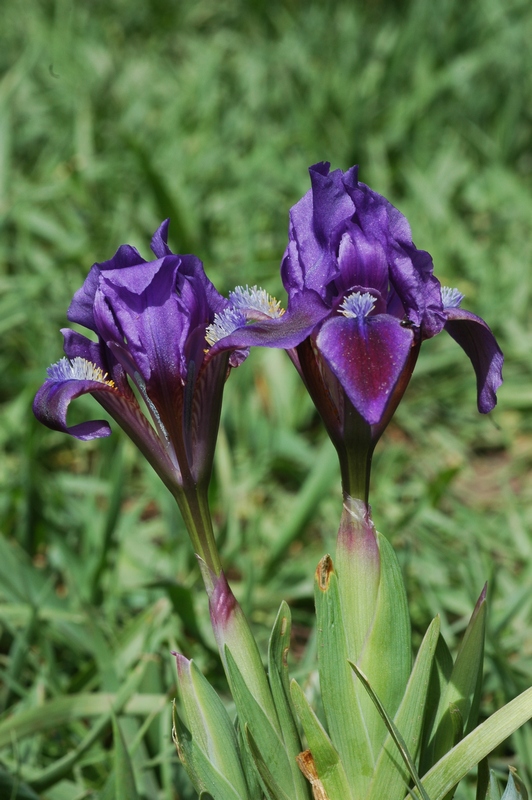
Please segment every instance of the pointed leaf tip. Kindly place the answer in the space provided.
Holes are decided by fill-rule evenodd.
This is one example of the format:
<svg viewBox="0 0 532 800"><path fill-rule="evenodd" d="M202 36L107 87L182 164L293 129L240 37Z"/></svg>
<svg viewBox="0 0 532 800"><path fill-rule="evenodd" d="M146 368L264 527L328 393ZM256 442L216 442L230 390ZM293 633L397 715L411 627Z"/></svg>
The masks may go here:
<svg viewBox="0 0 532 800"><path fill-rule="evenodd" d="M486 581L480 594L475 607L475 611L487 598L487 596L488 582Z"/></svg>
<svg viewBox="0 0 532 800"><path fill-rule="evenodd" d="M509 776L507 786L501 800L528 800L528 793L525 786L518 776L515 767L509 765Z"/></svg>

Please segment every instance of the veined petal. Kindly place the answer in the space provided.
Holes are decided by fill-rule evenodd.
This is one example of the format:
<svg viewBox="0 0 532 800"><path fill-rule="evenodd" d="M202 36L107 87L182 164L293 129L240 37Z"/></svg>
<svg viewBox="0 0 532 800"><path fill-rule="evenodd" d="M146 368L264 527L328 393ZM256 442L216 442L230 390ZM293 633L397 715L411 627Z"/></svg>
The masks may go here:
<svg viewBox="0 0 532 800"><path fill-rule="evenodd" d="M196 298L196 302L193 315L197 321L201 318L201 322L206 325L211 321L214 313L219 313L228 306L228 302L216 289L205 273L201 260L193 255L181 255L178 277L189 281L194 287ZM195 327L200 321L191 322L191 327ZM178 279L178 292L181 292L181 283Z"/></svg>
<svg viewBox="0 0 532 800"><path fill-rule="evenodd" d="M170 490L180 481L180 471L171 454L143 414L135 397L129 388L127 394L122 393L97 365L81 357L65 358L48 368L48 378L36 395L32 406L37 419L52 429L67 433L81 440L87 440L110 436L111 427L103 420L89 421L73 426L67 425L67 412L71 401L84 394L90 393L116 421L139 448Z"/></svg>
<svg viewBox="0 0 532 800"><path fill-rule="evenodd" d="M334 248L331 243L336 229L346 218L350 218L355 212L354 204L344 189L341 170L330 171L330 163L324 162L310 167L309 171L312 187L290 211L289 239L290 243L284 256L281 272L284 285L291 298L292 292L310 289L324 296L327 285L339 273Z"/></svg>
<svg viewBox="0 0 532 800"><path fill-rule="evenodd" d="M409 276L408 283L403 285L398 272L399 262L395 263L391 270L391 278L405 308L408 318L415 324L420 324L422 338L427 339L436 335L443 329L445 318L442 310L440 284L438 280L433 274L433 261L431 255L423 250L419 250L412 244L405 244L404 248L415 268L414 275ZM412 310L415 306L416 311L412 315Z"/></svg>
<svg viewBox="0 0 532 800"><path fill-rule="evenodd" d="M385 315L351 317L337 316L326 321L317 336L316 345L356 409L369 425L375 425L380 421L408 358L413 340L413 333L409 328L403 327L396 318Z"/></svg>
<svg viewBox="0 0 532 800"><path fill-rule="evenodd" d="M345 188L356 206L356 214L354 219L368 239L379 241L384 249L387 257L391 284L401 301L406 315L414 325L420 327L423 338L429 338L440 332L446 320L443 316L439 281L433 276L433 263L430 254L425 251L417 249L413 243L410 227L405 216L385 198L366 185L358 181L356 174L351 171L344 176Z"/></svg>
<svg viewBox="0 0 532 800"><path fill-rule="evenodd" d="M472 362L477 377L477 398L478 408L481 413L489 413L497 403L496 391L502 382L503 355L490 328L482 319L472 313L457 307L447 307L444 311L447 321L444 327L456 342L461 346Z"/></svg>
<svg viewBox="0 0 532 800"><path fill-rule="evenodd" d="M353 167L345 176L340 169L330 171L330 164L326 162L321 162L309 168L312 189L313 205L313 225L318 242L323 247L328 246L333 230L347 218L353 217L355 210L355 205L344 187L344 179L352 176L355 181L358 173L358 167Z"/></svg>
<svg viewBox="0 0 532 800"><path fill-rule="evenodd" d="M360 228L348 221L346 225L346 229L341 238L338 253L338 261L340 268L340 274L335 280L336 289L340 294L345 292L355 285L377 290L380 296L386 298L389 284L388 265L385 251L380 242L372 237L365 236ZM386 311L385 305L382 312Z"/></svg>
<svg viewBox="0 0 532 800"><path fill-rule="evenodd" d="M285 349L294 348L304 340L321 320L330 313L330 309L325 305L317 293L310 289L292 296L288 310L280 317L270 318L236 327L226 336L217 340L207 355L208 360L221 350L236 349L240 350L252 346L278 347ZM246 319L239 308L236 313L242 313L242 320Z"/></svg>
<svg viewBox="0 0 532 800"><path fill-rule="evenodd" d="M175 383L186 377L181 355L188 331L189 317L180 312L179 301L175 290L179 259L173 255L129 270L120 272L110 271L100 277L100 287L95 297L94 312L100 333L109 347L110 341L122 347L127 340L127 349L146 383L154 381L158 385L165 382Z"/></svg>
<svg viewBox="0 0 532 800"><path fill-rule="evenodd" d="M68 319L96 332L98 327L94 317L93 309L95 295L98 288L100 274L108 270L118 270L146 263L135 248L128 245L122 245L111 259L105 262L97 263L92 266L81 288L75 293L68 310L67 315Z"/></svg>
<svg viewBox="0 0 532 800"><path fill-rule="evenodd" d="M105 392L117 392L113 382L109 380L99 367L83 358L77 357L71 361L65 357L48 369L48 379L38 391L33 404L33 410L37 418L50 428L67 433L81 440L87 440L109 436L112 432L106 421L91 421L68 427L66 419L69 405L72 400L86 393Z"/></svg>

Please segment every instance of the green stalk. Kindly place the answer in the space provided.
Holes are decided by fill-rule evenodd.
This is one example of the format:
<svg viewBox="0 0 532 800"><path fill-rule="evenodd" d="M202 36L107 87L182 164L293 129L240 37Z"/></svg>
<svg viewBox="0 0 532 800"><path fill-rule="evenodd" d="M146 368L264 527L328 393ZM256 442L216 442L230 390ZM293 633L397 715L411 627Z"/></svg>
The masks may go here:
<svg viewBox="0 0 532 800"><path fill-rule="evenodd" d="M180 488L173 492L186 526L196 554L208 567L207 571L201 570L205 581L211 573L218 577L222 571L220 558L216 543L208 501L208 487L193 484L189 487ZM206 585L207 591L212 590L212 584Z"/></svg>
<svg viewBox="0 0 532 800"><path fill-rule="evenodd" d="M380 557L375 528L371 519L369 507L362 501L347 495L344 500L343 510L338 534L335 563L336 570L338 574L343 617L349 659L358 662L374 619L380 580Z"/></svg>

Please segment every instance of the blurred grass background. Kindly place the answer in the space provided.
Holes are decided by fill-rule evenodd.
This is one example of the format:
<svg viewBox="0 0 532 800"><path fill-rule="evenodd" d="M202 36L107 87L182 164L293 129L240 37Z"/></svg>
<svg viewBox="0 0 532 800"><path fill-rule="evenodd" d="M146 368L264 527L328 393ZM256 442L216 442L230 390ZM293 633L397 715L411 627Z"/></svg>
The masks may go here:
<svg viewBox="0 0 532 800"><path fill-rule="evenodd" d="M0 403L0 711L0 798L113 799L116 768L108 708L112 696L132 758L139 795L147 800L193 797L171 744L169 701L176 690L171 648L194 658L216 686L224 687L192 551L170 496L120 432L103 441L81 443L38 426L29 407L49 363L59 359L68 303L93 262L107 259L126 241L148 255L149 238L162 219L170 215L172 248L199 255L220 292L240 283L259 283L284 300L278 269L286 241L288 208L309 188L307 167L326 159L337 169L361 165L361 178L396 204L410 220L416 244L432 253L438 277L466 294L464 306L487 319L506 353L505 379L497 409L487 419L476 413L474 375L465 354L445 334L425 344L409 391L375 455L372 494L375 520L398 550L407 581L417 642L432 616L439 612L447 639L455 648L484 581L489 580L490 612L483 714L488 713L529 685L532 672L532 323L532 8L527 0L326 2L294 0L25 0L3 0L0 40ZM339 476L334 453L294 370L282 352L256 351L228 382L211 497L223 556L235 589L264 645L281 597L291 602L294 618L293 673L304 676L313 665L312 574L320 555L332 548L340 509ZM531 785L532 728L525 728L493 757L494 767L514 763ZM73 404L72 420L103 413L90 397ZM465 784L456 797L474 797Z"/></svg>

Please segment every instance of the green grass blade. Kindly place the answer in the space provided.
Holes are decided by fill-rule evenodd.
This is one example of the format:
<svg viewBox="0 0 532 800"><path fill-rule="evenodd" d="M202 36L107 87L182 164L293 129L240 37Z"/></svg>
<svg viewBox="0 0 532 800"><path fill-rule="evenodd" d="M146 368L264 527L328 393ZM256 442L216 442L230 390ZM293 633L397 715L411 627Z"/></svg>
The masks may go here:
<svg viewBox="0 0 532 800"><path fill-rule="evenodd" d="M113 713L114 766L115 800L139 800L139 796L137 791L131 758L116 716Z"/></svg>
<svg viewBox="0 0 532 800"><path fill-rule="evenodd" d="M487 603L485 587L476 605L461 643L449 681L441 697L432 727L432 733L428 743L425 764L432 765L454 746L458 737L462 735L463 729L470 724L470 717L478 703L479 691L483 662Z"/></svg>
<svg viewBox="0 0 532 800"><path fill-rule="evenodd" d="M146 716L164 707L168 700L167 695L157 694L132 694L124 703L122 691L115 693L87 693L60 696L35 707L25 709L4 720L0 725L0 748L8 746L14 741L66 725L74 721L109 714L112 708L123 710L127 715ZM137 678L139 674L134 671L131 675Z"/></svg>
<svg viewBox="0 0 532 800"><path fill-rule="evenodd" d="M235 729L237 733L243 771L245 776L248 793L252 800L262 800L263 789L259 779L254 759L244 738L242 728L237 717L235 720Z"/></svg>
<svg viewBox="0 0 532 800"><path fill-rule="evenodd" d="M454 664L453 659L446 642L440 632L437 643L434 661L434 665L429 684L427 700L427 721L420 761L420 770L422 774L428 771L433 764L431 760L431 749L428 745L429 740L433 735L433 728L441 699L447 690Z"/></svg>
<svg viewBox="0 0 532 800"><path fill-rule="evenodd" d="M288 671L287 656L290 644L291 622L290 610L287 604L283 601L281 605L270 636L268 652L268 677L280 725L281 731L292 772L293 782L293 800L309 800L309 787L297 765L296 758L303 749L301 743L297 727L294 708L291 701Z"/></svg>
<svg viewBox="0 0 532 800"><path fill-rule="evenodd" d="M403 738L397 727L387 713L382 703L373 690L367 678L364 674L354 663L350 662L352 668L360 680L377 709L385 724L400 754L403 759L413 781L420 793L423 800L430 800L421 784L413 759Z"/></svg>
<svg viewBox="0 0 532 800"><path fill-rule="evenodd" d="M296 681L292 680L291 685L291 696L302 725L314 763L317 774L330 798L342 798L342 800L355 800L355 795L349 782L340 756L307 700L303 691Z"/></svg>
<svg viewBox="0 0 532 800"><path fill-rule="evenodd" d="M342 617L338 580L330 556L325 556L318 565L315 578L315 596L318 655L321 695L330 738L339 753L355 797L365 797L373 772L376 756L372 749L367 729L367 721L362 715L353 674L349 666L346 640Z"/></svg>
<svg viewBox="0 0 532 800"><path fill-rule="evenodd" d="M453 749L440 759L422 779L423 787L432 800L442 800L449 791L474 767L500 744L532 717L532 688L530 688L495 713L458 743ZM415 798L421 796L414 791Z"/></svg>
<svg viewBox="0 0 532 800"><path fill-rule="evenodd" d="M0 797L10 800L40 800L39 796L26 784L16 777L11 775L2 768L0 768Z"/></svg>
<svg viewBox="0 0 532 800"><path fill-rule="evenodd" d="M329 489L336 476L337 456L336 452L328 440L325 440L316 456L314 464L294 503L291 504L289 516L283 523L282 531L280 536L273 546L264 569L265 578L269 577L294 540L300 533L306 522L311 518L320 500Z"/></svg>
<svg viewBox="0 0 532 800"><path fill-rule="evenodd" d="M109 710L104 714L100 718L77 746L71 751L51 764L41 771L33 774L27 781L37 792L42 791L51 786L71 771L74 766L82 756L98 739L110 724L113 712L117 714L121 712L130 697L137 688L143 677L148 661L142 661L131 673L126 681L117 694L114 702Z"/></svg>
<svg viewBox="0 0 532 800"><path fill-rule="evenodd" d="M277 782L268 768L256 743L247 725L245 731L247 743L255 764L256 768L261 780L263 788L268 800L292 800L291 796L287 795Z"/></svg>
<svg viewBox="0 0 532 800"><path fill-rule="evenodd" d="M426 633L420 648L402 701L394 720L394 724L401 733L407 752L411 753L413 761L418 751L424 718L429 683L440 630L439 618L435 618ZM403 765L398 757L397 745L391 731L379 755L367 800L382 800L383 796L388 800L401 800L411 775L408 765Z"/></svg>
<svg viewBox="0 0 532 800"><path fill-rule="evenodd" d="M292 773L284 743L259 704L251 694L238 668L230 650L226 647L225 654L231 689L237 710L240 724L248 726L267 766L274 778L282 787L292 787Z"/></svg>

